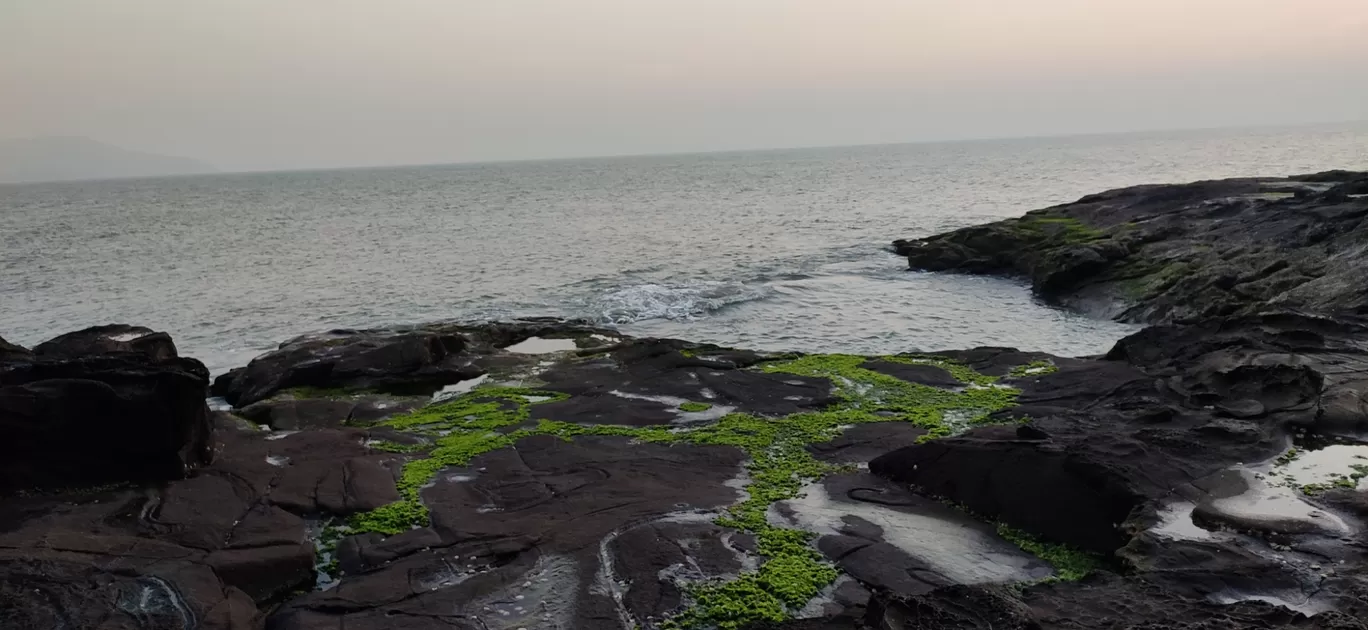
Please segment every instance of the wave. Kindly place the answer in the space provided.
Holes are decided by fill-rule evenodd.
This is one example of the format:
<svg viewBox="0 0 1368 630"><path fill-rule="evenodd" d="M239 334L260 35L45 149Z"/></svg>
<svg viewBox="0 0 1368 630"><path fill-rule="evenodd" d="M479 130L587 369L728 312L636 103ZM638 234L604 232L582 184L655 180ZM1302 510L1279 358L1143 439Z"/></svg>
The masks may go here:
<svg viewBox="0 0 1368 630"><path fill-rule="evenodd" d="M640 284L612 291L597 298L590 307L596 318L603 323L624 324L650 319L691 320L734 304L763 299L774 293L771 288L761 285L752 285L738 282L700 281L672 284Z"/></svg>

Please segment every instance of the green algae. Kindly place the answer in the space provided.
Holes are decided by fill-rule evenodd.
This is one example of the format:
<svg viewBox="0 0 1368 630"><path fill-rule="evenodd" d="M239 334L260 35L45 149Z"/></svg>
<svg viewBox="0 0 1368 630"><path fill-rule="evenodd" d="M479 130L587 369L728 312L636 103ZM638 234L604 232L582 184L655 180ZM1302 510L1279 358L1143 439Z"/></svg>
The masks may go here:
<svg viewBox="0 0 1368 630"><path fill-rule="evenodd" d="M981 374L963 363L939 356L913 354L915 355L898 355L878 357L883 360L891 362L918 365L930 365L945 370L962 383L983 386L991 385L997 382L998 377Z"/></svg>
<svg viewBox="0 0 1368 630"><path fill-rule="evenodd" d="M424 444L405 444L384 440L370 442L366 445L373 450L394 453L408 453L420 451L428 447Z"/></svg>
<svg viewBox="0 0 1368 630"><path fill-rule="evenodd" d="M432 442L429 452L405 464L397 484L402 500L349 518L346 532L396 534L429 522L419 491L444 467L468 465L476 456L510 446L526 436L547 435L569 440L582 436L620 436L644 443L732 446L748 456L746 498L728 508L715 523L754 535L761 564L728 581L709 581L686 586L689 605L667 622L667 627L736 630L758 623L784 621L836 579L840 573L811 545L814 534L803 530L773 526L766 517L773 503L798 497L802 487L829 474L847 471L847 467L821 462L808 451L807 445L835 439L849 425L882 422L908 422L926 429L926 440L951 434L957 427L947 420L947 414L967 415L971 424L987 421L989 414L1013 405L1019 390L995 384L998 378L977 373L961 363L931 355L902 355L877 358L888 361L932 365L945 369L966 385L955 391L911 383L862 367L871 358L852 355L788 355L758 365L763 372L827 378L834 384L837 403L826 409L773 418L737 413L729 414L712 423L695 427L587 425L544 419L529 427L530 406L567 398L563 393L520 388L480 387L454 399L388 419L382 425L423 435ZM1051 554L1066 569L1075 566L1054 546L1039 546L1040 553ZM702 411L712 407L707 403L685 402L680 411Z"/></svg>
<svg viewBox="0 0 1368 630"><path fill-rule="evenodd" d="M1014 367L1010 372L1011 377L1037 376L1056 372L1058 369L1051 361L1039 360L1027 364Z"/></svg>
<svg viewBox="0 0 1368 630"><path fill-rule="evenodd" d="M1305 494L1314 496L1335 489L1344 489L1353 490L1357 488L1361 480L1368 477L1368 465L1350 465L1351 473L1347 475L1340 475L1325 483L1308 484L1300 486L1300 490Z"/></svg>
<svg viewBox="0 0 1368 630"><path fill-rule="evenodd" d="M1029 214L1016 220L1015 226L1036 239L1044 239L1058 242L1062 244L1080 244L1092 242L1109 237L1106 232L1090 226L1075 218L1058 216L1045 216Z"/></svg>
<svg viewBox="0 0 1368 630"><path fill-rule="evenodd" d="M1045 542L1023 531L1004 524L998 524L997 531L999 536L1027 552L1051 564L1055 568L1056 576L1047 581L1078 581L1104 565L1103 561L1097 556L1066 545Z"/></svg>
<svg viewBox="0 0 1368 630"><path fill-rule="evenodd" d="M385 420L381 425L417 433L431 439L432 445L426 457L410 461L404 465L396 486L402 498L398 501L351 517L348 525L357 532L374 532L392 535L428 524L428 510L421 502L419 492L442 468L466 465L476 456L514 444L517 440L535 433L526 429L504 432L530 419L530 406L564 399L569 396L559 392L507 387L490 387L473 390L449 401L426 407Z"/></svg>
<svg viewBox="0 0 1368 630"><path fill-rule="evenodd" d="M337 554L337 547L342 538L350 534L350 529L346 524L328 520L323 526L315 543L316 558L315 571L324 574L333 579L340 578L340 569Z"/></svg>
<svg viewBox="0 0 1368 630"><path fill-rule="evenodd" d="M917 356L879 357L883 360L907 363L937 365L968 385L958 392L909 382L861 367L869 359L861 355L809 355L784 362L767 364L762 367L763 371L829 378L835 385L840 407L854 412L860 418L848 423L892 421L906 421L926 429L925 440L951 435L955 428L946 419L946 412L954 411L968 414L965 424L979 424L990 414L1013 405L1020 390L997 385L995 377L975 373L965 366L944 358Z"/></svg>

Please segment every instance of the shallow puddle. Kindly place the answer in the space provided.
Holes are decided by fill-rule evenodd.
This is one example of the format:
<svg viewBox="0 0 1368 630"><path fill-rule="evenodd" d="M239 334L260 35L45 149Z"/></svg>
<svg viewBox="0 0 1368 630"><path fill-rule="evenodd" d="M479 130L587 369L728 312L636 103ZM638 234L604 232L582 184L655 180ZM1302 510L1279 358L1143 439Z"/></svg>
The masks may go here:
<svg viewBox="0 0 1368 630"><path fill-rule="evenodd" d="M468 392L490 379L488 374L484 374L474 378L461 381L444 387L433 395L433 401L435 402L447 400Z"/></svg>
<svg viewBox="0 0 1368 630"><path fill-rule="evenodd" d="M510 630L540 628L574 628L575 604L580 586L579 568L574 560L559 556L542 556L531 570L499 591L486 596L470 604L471 613L480 620L482 628L490 630Z"/></svg>
<svg viewBox="0 0 1368 630"><path fill-rule="evenodd" d="M771 508L770 517L772 522L801 528L822 535L843 534L846 527L844 516L855 516L881 528L883 539L926 564L933 570L956 582L964 584L1017 582L1044 578L1054 574L1047 564L993 533L985 526L967 517L957 518L946 515L932 515L894 509L876 504L839 500L831 496L824 484L814 484L805 488L801 497L777 503L792 512L789 517L781 516L779 510Z"/></svg>
<svg viewBox="0 0 1368 630"><path fill-rule="evenodd" d="M551 339L536 337L531 337L523 341L505 348L509 352L521 354L545 354L568 351L578 349L574 339Z"/></svg>
<svg viewBox="0 0 1368 630"><path fill-rule="evenodd" d="M1298 490L1283 486L1269 485L1250 469L1236 469L1236 473L1242 477L1248 489L1237 495L1213 500L1203 508L1206 512L1237 527L1288 533L1302 533L1310 531L1318 531L1334 535L1345 535L1353 530L1339 517L1307 503Z"/></svg>
<svg viewBox="0 0 1368 630"><path fill-rule="evenodd" d="M1267 474L1271 483L1298 487L1309 486L1332 486L1338 484L1351 484L1361 490L1368 489L1368 445L1343 445L1337 444L1310 451L1299 451L1294 459L1283 464L1277 464Z"/></svg>
<svg viewBox="0 0 1368 630"><path fill-rule="evenodd" d="M1193 520L1195 505L1189 502L1178 502L1166 506L1158 511L1159 523L1152 527L1149 531L1164 538L1172 540L1209 540L1215 538L1215 533L1199 526Z"/></svg>

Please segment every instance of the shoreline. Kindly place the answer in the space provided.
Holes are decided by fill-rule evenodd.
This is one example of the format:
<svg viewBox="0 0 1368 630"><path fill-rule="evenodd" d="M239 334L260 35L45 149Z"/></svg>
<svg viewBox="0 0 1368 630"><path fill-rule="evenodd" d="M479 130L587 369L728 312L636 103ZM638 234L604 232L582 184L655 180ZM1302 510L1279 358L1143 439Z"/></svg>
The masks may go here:
<svg viewBox="0 0 1368 630"><path fill-rule="evenodd" d="M199 627L300 630L391 624L400 615L415 627L581 627L862 628L1124 628L1183 619L1204 628L1357 628L1368 613L1368 569L1360 550L1368 519L1368 327L1356 283L1358 226L1368 215L1368 173L1309 187L1284 179L1249 179L1112 190L1014 219L896 244L915 268L1026 277L1045 299L1093 313L1151 322L1101 356L1072 358L1000 348L873 356L755 352L667 339L633 338L588 324L547 319L321 333L297 338L210 382L201 363L179 356L169 336L142 327L96 327L26 349L0 342L0 417L20 435L3 455L9 524L0 534L0 584L20 621L82 620L112 614ZM213 412L186 402L198 386L233 406ZM100 414L117 419L117 432L91 425ZM101 582L91 560L119 571ZM44 596L13 586L39 580Z"/></svg>

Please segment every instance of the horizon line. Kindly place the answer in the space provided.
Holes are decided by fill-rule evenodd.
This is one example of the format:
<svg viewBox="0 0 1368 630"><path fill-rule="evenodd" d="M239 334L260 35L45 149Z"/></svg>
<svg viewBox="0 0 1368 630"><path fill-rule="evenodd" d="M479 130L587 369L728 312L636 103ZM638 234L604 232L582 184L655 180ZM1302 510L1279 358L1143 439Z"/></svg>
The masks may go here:
<svg viewBox="0 0 1368 630"><path fill-rule="evenodd" d="M672 157L792 151L920 145L960 144L1137 135L1182 132L1201 132L1269 129L1291 129L1324 126L1368 124L1368 119L1222 126L1158 128L1116 131L1101 131L1010 136L989 136L846 144L798 145L705 150L673 151L653 153L628 153L549 157L538 157L442 162L424 162L268 169L218 170L217 166L199 158L152 153L161 156L195 160L217 170L207 173L190 173L78 179L39 180L0 182L0 186L77 183L154 179L349 171L452 167L591 160L608 160L659 157ZM45 138L84 138L107 144L103 141L84 136L54 135L5 138L0 141ZM126 151L151 153L141 149L129 149L111 143L115 147Z"/></svg>

